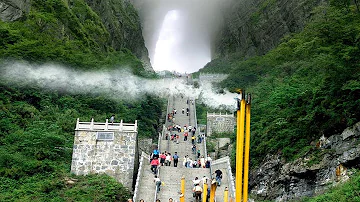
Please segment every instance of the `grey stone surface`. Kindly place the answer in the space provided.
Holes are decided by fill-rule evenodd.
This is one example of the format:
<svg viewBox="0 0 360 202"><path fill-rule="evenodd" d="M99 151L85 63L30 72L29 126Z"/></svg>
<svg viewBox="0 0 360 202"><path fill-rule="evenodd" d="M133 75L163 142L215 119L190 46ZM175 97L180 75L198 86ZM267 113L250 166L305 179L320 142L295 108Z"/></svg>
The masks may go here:
<svg viewBox="0 0 360 202"><path fill-rule="evenodd" d="M133 173L134 175L136 152L136 140L137 132L126 132L114 131L114 140L96 140L97 131L92 130L90 131L75 131L73 155L72 157L71 172L80 175L84 175L92 173L105 173L113 177L124 185L130 189L132 189L133 181ZM128 138L130 140L123 141Z"/></svg>
<svg viewBox="0 0 360 202"><path fill-rule="evenodd" d="M320 150L321 155L316 157L317 154L310 152L304 157L298 159L293 162L285 163L280 154L272 155L268 155L260 166L251 172L250 179L250 187L251 193L260 198L264 199L280 201L296 200L305 196L312 196L323 192L327 189L331 187L347 180L351 174L351 168L360 168L360 142L358 138L360 134L359 130L360 122L351 127L346 129L342 134L334 135L326 139L324 146L313 150Z"/></svg>
<svg viewBox="0 0 360 202"><path fill-rule="evenodd" d="M230 133L234 132L234 128L236 121L235 117L231 114L211 113L207 113L207 133L206 131L207 136L211 136L212 133L221 133L225 132L226 133Z"/></svg>
<svg viewBox="0 0 360 202"><path fill-rule="evenodd" d="M100 17L104 25L109 32L111 37L108 43L117 50L120 50L124 48L127 48L139 58L143 64L144 68L149 71L153 71L148 54L148 51L145 45L144 39L142 35L142 29L139 16L137 12L129 0L120 0L116 1L108 0L97 1L89 0L84 0Z"/></svg>
<svg viewBox="0 0 360 202"><path fill-rule="evenodd" d="M239 1L233 0L229 7L223 10L227 13L224 13L225 18L223 26L215 43L215 49L216 55L220 55L227 56L236 53L241 57L245 56L246 57L263 54L270 50L280 43L280 41L284 36L301 30L304 26L312 14L311 12L313 8L327 1L323 0L275 0L243 0Z"/></svg>
<svg viewBox="0 0 360 202"><path fill-rule="evenodd" d="M23 14L29 12L30 8L30 0L4 0L0 1L0 19L3 21L14 21L25 15Z"/></svg>

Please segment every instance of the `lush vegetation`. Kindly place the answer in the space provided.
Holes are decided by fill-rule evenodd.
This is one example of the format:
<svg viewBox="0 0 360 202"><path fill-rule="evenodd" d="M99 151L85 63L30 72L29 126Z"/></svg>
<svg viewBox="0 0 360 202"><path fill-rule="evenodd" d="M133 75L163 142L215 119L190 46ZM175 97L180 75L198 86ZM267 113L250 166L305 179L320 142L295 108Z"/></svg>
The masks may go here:
<svg viewBox="0 0 360 202"><path fill-rule="evenodd" d="M6 59L25 60L30 62L43 63L47 62L58 63L68 66L85 69L97 69L126 67L131 69L133 73L144 76L149 74L145 72L140 60L135 57L125 46L121 49L115 49L111 44L110 31L106 29L99 16L82 0L65 1L59 0L32 0L30 13L24 16L19 20L11 23L0 21L0 59ZM141 30L137 30L139 31L141 37Z"/></svg>
<svg viewBox="0 0 360 202"><path fill-rule="evenodd" d="M347 4L333 4L328 7L319 7L314 12L314 17L302 32L286 37L278 47L263 56L256 56L245 61L235 58L221 59L209 64L209 68L203 68L203 72L216 72L216 69L226 68L230 73L228 78L221 85L230 89L242 88L253 94L252 113L252 165L258 165L267 153L281 153L286 160L292 160L303 154L311 148L310 143L318 140L321 135L329 136L340 132L360 120L360 51L359 47L360 29L360 15L357 9Z"/></svg>
<svg viewBox="0 0 360 202"><path fill-rule="evenodd" d="M127 102L109 99L104 95L95 96L85 95L70 95L59 92L47 92L35 87L10 87L3 82L0 86L0 116L0 177L3 182L0 200L5 201L15 197L19 201L28 201L32 198L39 201L49 201L61 198L68 201L76 201L80 198L85 201L90 198L101 201L124 201L122 197L130 195L127 190L104 176L84 178L78 177L82 181L75 183L76 190L71 186L66 186L64 178L70 177L70 169L72 150L74 129L77 117L84 121L89 120L93 117L96 121L101 122L115 113L117 122L121 119L131 123L138 119L139 129L139 137L152 137L156 140L157 129L160 123L158 121L164 106L163 100L149 96L145 96L140 101Z"/></svg>
<svg viewBox="0 0 360 202"><path fill-rule="evenodd" d="M0 200L3 201L85 201L83 202L92 201L111 201L115 202L122 201L124 202L131 197L130 192L119 183L112 178L106 175L73 176L67 176L70 174L57 174L44 173L40 174L36 174L30 177L22 178L17 180L5 177L0 177L2 182L0 186L1 190Z"/></svg>
<svg viewBox="0 0 360 202"><path fill-rule="evenodd" d="M36 86L28 86L23 83L9 82L0 77L0 181L0 201L125 201L130 195L129 190L113 179L105 175L71 176L70 171L74 129L77 117L84 121L88 121L92 118L99 122L103 122L113 114L117 115L115 121L133 122L138 119L139 138L145 137L156 138L159 121L165 102L161 99L153 96L145 95L140 100L130 101L124 101L111 99L104 94L93 95L83 94L67 94L63 92L46 90ZM5 61L26 61L32 64L57 63L77 70L97 70L127 68L137 75L154 78L153 74L145 71L140 60L128 49L135 48L126 46L126 42L118 48L113 46L110 32L103 23L98 15L82 0L65 1L61 0L32 0L30 12L17 21L11 22L0 21L0 62ZM120 9L124 15L128 12L128 16L122 22L123 28L136 26L130 23L132 18L137 18L133 8L120 7L115 9ZM114 7L118 6L124 1L118 1ZM71 178L74 183L68 183Z"/></svg>

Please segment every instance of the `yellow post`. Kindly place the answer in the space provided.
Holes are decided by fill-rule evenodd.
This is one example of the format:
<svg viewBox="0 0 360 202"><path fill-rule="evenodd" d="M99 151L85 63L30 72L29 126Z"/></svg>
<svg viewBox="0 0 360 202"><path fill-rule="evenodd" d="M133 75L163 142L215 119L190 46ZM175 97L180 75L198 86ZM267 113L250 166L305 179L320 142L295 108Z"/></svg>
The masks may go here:
<svg viewBox="0 0 360 202"><path fill-rule="evenodd" d="M184 194L182 192L180 195L180 202L185 202Z"/></svg>
<svg viewBox="0 0 360 202"><path fill-rule="evenodd" d="M249 93L247 97L246 112L246 128L245 147L244 168L244 179L243 198L244 200L242 201L247 202L248 200L248 180L249 166L249 162L250 144L250 119L251 101L251 96Z"/></svg>
<svg viewBox="0 0 360 202"><path fill-rule="evenodd" d="M203 191L202 202L206 202L207 196L207 191L208 185L209 184L205 183L203 185Z"/></svg>
<svg viewBox="0 0 360 202"><path fill-rule="evenodd" d="M217 186L217 183L215 179L213 179L211 183L210 196L210 202L215 202L215 194Z"/></svg>
<svg viewBox="0 0 360 202"><path fill-rule="evenodd" d="M180 202L185 202L185 197L183 193L181 193L180 196Z"/></svg>
<svg viewBox="0 0 360 202"><path fill-rule="evenodd" d="M227 202L228 202L228 189L229 188L225 187L224 194L224 200L222 201Z"/></svg>
<svg viewBox="0 0 360 202"><path fill-rule="evenodd" d="M185 178L186 177L182 176L181 181L181 196L183 197L180 197L180 202L185 202Z"/></svg>
<svg viewBox="0 0 360 202"><path fill-rule="evenodd" d="M240 106L238 106L237 115L237 137L236 156L236 200L237 202L241 202L242 196L242 179L243 163L244 137L245 107L245 94L244 90L240 91L240 94L238 102L240 101Z"/></svg>

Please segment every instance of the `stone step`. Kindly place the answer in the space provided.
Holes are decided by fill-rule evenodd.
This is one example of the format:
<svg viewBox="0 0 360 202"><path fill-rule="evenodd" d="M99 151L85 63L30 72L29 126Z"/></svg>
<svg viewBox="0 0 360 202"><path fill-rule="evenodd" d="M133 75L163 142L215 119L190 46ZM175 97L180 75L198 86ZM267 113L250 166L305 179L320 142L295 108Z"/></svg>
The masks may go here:
<svg viewBox="0 0 360 202"><path fill-rule="evenodd" d="M176 151L180 157L178 167L174 167L172 162L171 166L161 166L159 176L164 185L160 187L161 190L156 198L166 202L170 197L178 201L179 199L179 194L181 187L181 178L185 176L185 201L191 202L195 200L192 196L193 180L197 177L201 179L204 175L211 179L210 173L210 169L204 168L185 168L183 165L183 159L185 155L187 155L194 160L197 159L196 154L192 154L191 136L189 136L187 141L183 141L183 133L172 131L171 134L179 134L180 138L178 143L168 140L162 139L159 144L161 152L166 151L170 152L173 155ZM177 109L177 113L175 116L175 123L183 127L185 125L189 126L190 125L195 126L195 120L194 111L195 105L186 105L186 98L181 99L179 95L175 98L169 98L169 107L168 111L171 112L175 108ZM146 201L154 201L155 188L155 184L153 181L153 175L150 171L150 165L145 163L145 171L139 187L140 191L138 199L142 198ZM224 180L227 179L224 170L223 185L217 189L216 194L217 201L223 201L223 192L224 188L228 183ZM182 114L180 109L190 107L190 115ZM204 155L204 147L203 143L200 144L196 143L197 147L201 151L201 155ZM169 126L170 122L167 122L165 126Z"/></svg>

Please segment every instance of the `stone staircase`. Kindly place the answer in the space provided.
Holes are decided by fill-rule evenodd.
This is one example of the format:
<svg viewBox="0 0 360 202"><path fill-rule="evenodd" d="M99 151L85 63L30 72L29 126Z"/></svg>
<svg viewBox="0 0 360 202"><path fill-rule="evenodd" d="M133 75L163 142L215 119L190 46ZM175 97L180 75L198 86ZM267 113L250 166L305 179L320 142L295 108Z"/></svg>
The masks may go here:
<svg viewBox="0 0 360 202"><path fill-rule="evenodd" d="M140 179L139 190L137 194L137 200L143 199L146 201L155 201L154 199L155 195L155 191L154 174L151 172L150 167L149 159L145 158L144 157L143 165L144 167L141 174Z"/></svg>
<svg viewBox="0 0 360 202"><path fill-rule="evenodd" d="M165 166L161 168L161 179L163 183L164 181L164 186L161 187L161 190L158 195L157 199L160 199L161 201L165 201L167 202L170 197L174 199L179 200L179 194L181 187L181 179L183 175L185 178L185 201L188 202L194 201L194 199L192 195L193 184L192 180L194 180L196 176L197 177L202 178L204 174L205 173L209 173L209 169L203 168L179 168L167 166ZM209 176L209 174L206 175Z"/></svg>
<svg viewBox="0 0 360 202"><path fill-rule="evenodd" d="M192 195L193 181L197 176L200 180L204 176L211 178L210 168L185 168L183 164L184 155L188 155L193 160L197 159L196 154L192 154L192 150L191 137L190 133L187 141L184 141L183 132L171 131L165 131L164 136L160 139L159 146L161 152L167 151L173 155L176 151L180 157L179 160L178 167L174 167L173 162L172 162L171 166L160 166L160 178L164 184L161 187L161 191L158 193L156 198L167 202L170 197L179 202L179 194L181 187L181 178L185 176L185 201L188 202L195 201ZM175 117L175 123L183 127L184 125L196 127L195 102L191 103L192 102L187 103L187 99L195 99L193 98L182 97L180 95L169 98L168 109L169 114L174 108L178 111ZM151 172L149 163L147 159L145 159L144 164L144 170L143 170L139 186L139 192L136 200L143 199L147 202L154 202L155 190L154 176ZM216 201L223 201L223 193L225 186L228 186L227 177L227 172L223 170L223 185L216 190ZM197 149L200 149L201 156L206 154L205 153L204 143L196 143ZM178 143L170 140L170 134L179 134L180 138ZM186 114L186 107L190 109L189 117ZM169 133L169 139L165 140L165 133ZM171 122L166 121L165 127L170 126ZM185 108L185 113L182 115L182 108ZM197 130L196 138L198 133L199 130ZM209 186L210 182L208 182Z"/></svg>
<svg viewBox="0 0 360 202"><path fill-rule="evenodd" d="M173 167L173 163L171 166L161 166L160 178L164 184L161 188L161 190L156 198L162 201L167 201L170 197L177 200L179 199L179 194L181 187L181 179L183 175L185 178L185 201L194 201L194 198L192 196L193 180L197 177L201 179L204 176L210 177L210 170L203 168L185 168L183 164L183 159L185 155L189 155L189 157L193 160L197 159L195 154L192 153L191 135L189 134L188 140L184 142L183 132L171 131L171 134L179 134L180 138L178 143L174 141L162 139L160 144L162 148L162 151L168 151L173 155L176 151L180 157L179 160L178 167ZM183 98L179 95L170 99L169 103L170 113L173 109L177 109L177 114L173 117L175 117L175 123L183 127L185 125L189 126L196 127L195 114L195 102L193 105L191 102L187 103L187 100L192 98ZM204 145L202 144L196 143L197 149L200 149L201 155L205 155ZM188 117L186 112L186 108L191 109ZM186 113L182 114L182 108L185 108L185 112ZM169 122L166 123L169 125Z"/></svg>

